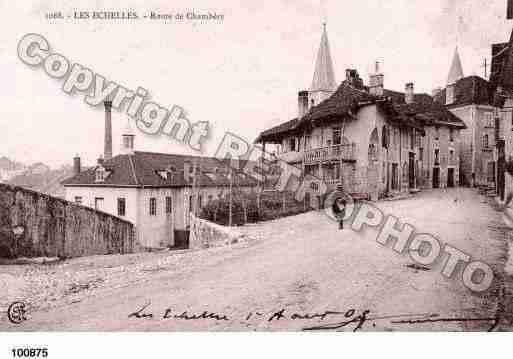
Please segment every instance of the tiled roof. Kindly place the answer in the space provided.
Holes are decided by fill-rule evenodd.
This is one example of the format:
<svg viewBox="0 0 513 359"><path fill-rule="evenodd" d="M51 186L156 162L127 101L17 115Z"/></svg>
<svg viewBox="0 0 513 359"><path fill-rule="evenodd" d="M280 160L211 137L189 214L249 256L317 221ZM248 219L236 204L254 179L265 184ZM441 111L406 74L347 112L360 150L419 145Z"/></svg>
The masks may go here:
<svg viewBox="0 0 513 359"><path fill-rule="evenodd" d="M442 104L434 100L432 96L424 93L414 95L414 101L408 105L405 101L405 94L403 93L389 90L384 90L384 96L392 98L394 109L403 116L408 117L412 116L416 120L420 120L420 125L431 125L435 124L442 125L448 125L462 128L466 127L463 121L453 114Z"/></svg>
<svg viewBox="0 0 513 359"><path fill-rule="evenodd" d="M464 78L463 78L456 83L455 92L455 101L451 104L447 106L451 107L455 107L473 104L484 105L491 105L493 100L493 91L489 81L477 76L469 76ZM437 101L444 104L446 103L446 89L443 89L436 97Z"/></svg>
<svg viewBox="0 0 513 359"><path fill-rule="evenodd" d="M228 160L221 161L216 158L136 151L133 155L118 155L104 163L104 167L110 171L110 175L102 182L95 182L97 165L62 182L63 186L97 186L164 187L180 187L196 185L201 187L230 186ZM234 178L233 184L240 186L256 186L258 181L242 172L233 171ZM184 171L185 162L189 162L191 167L201 168L200 174L194 182ZM172 175L166 179L160 175L158 171L165 171L172 168ZM242 169L246 162L239 161L238 168Z"/></svg>
<svg viewBox="0 0 513 359"><path fill-rule="evenodd" d="M323 101L316 106L312 107L308 113L301 119L301 122L308 121L314 121L334 116L347 115L352 111L360 107L360 103L375 102L377 98L371 95L363 89L357 88L353 86L347 81L343 81L334 94L327 99Z"/></svg>
<svg viewBox="0 0 513 359"><path fill-rule="evenodd" d="M413 104L406 104L404 93L385 89L381 97L371 95L365 87L356 87L347 81L344 81L332 96L310 109L308 113L300 120L296 119L284 123L262 132L255 142L262 142L266 140L275 139L301 127L317 122L339 118L341 116L351 116L356 113L357 109L368 104L377 104L387 112L392 120L400 122L404 126L414 127L421 130L424 124L433 123L444 124L464 128L465 124L442 105L436 101L429 94L415 94ZM465 80L461 84L466 85Z"/></svg>
<svg viewBox="0 0 513 359"><path fill-rule="evenodd" d="M508 50L509 42L502 43L492 44L492 61L490 79L490 85L492 89L496 89L499 84L500 84L501 80L502 71L504 64L508 57L509 52Z"/></svg>
<svg viewBox="0 0 513 359"><path fill-rule="evenodd" d="M265 139L266 140L272 139L275 135L280 134L284 134L297 128L299 121L297 118L295 118L291 120L266 130L262 132L261 133L255 141L255 143L258 143Z"/></svg>

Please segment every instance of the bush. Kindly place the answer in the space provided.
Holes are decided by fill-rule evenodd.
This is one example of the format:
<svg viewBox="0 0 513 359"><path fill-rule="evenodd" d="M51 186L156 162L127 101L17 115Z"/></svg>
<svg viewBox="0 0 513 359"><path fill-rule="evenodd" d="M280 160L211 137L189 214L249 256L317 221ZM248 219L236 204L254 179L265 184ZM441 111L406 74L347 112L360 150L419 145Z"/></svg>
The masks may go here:
<svg viewBox="0 0 513 359"><path fill-rule="evenodd" d="M260 195L260 212L258 206L258 196L255 194L249 194L239 193L233 194L232 203L232 225L243 225L247 223L253 223L270 220L287 216L299 214L309 210L303 201L299 202L295 200L293 193L289 192L265 192ZM203 207L200 214L200 218L222 225L229 225L229 198L221 198L213 201Z"/></svg>

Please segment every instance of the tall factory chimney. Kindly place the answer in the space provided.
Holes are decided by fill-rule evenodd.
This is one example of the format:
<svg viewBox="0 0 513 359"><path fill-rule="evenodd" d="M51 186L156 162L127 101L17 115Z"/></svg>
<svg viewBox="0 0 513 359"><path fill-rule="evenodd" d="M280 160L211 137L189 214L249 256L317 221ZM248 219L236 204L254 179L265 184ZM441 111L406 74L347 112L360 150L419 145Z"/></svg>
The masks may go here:
<svg viewBox="0 0 513 359"><path fill-rule="evenodd" d="M104 160L107 161L112 158L112 123L111 114L112 102L113 101L109 100L104 101L105 113L105 122L104 155Z"/></svg>

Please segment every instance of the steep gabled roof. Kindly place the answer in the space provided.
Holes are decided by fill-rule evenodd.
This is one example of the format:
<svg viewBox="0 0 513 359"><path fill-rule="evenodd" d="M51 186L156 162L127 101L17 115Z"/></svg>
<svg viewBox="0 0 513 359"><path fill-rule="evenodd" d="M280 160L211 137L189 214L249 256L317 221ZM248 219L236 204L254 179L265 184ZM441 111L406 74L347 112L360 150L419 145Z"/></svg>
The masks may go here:
<svg viewBox="0 0 513 359"><path fill-rule="evenodd" d="M187 175L183 172L185 163L188 162L193 166L201 169L194 183L195 185L203 187L224 186L230 185L229 172L229 160L220 161L217 158L135 151L133 155L126 154L116 156L104 163L104 167L110 171L110 175L101 183L96 182L96 167L91 168L63 181L63 186L99 186L112 187L118 186L141 187L177 187L192 186L194 181L186 179ZM233 174L234 178L233 182L240 186L257 186L257 180L239 171L235 170ZM168 170L173 167L173 175L167 178L162 177L159 172ZM247 161L237 161L238 168L242 169Z"/></svg>

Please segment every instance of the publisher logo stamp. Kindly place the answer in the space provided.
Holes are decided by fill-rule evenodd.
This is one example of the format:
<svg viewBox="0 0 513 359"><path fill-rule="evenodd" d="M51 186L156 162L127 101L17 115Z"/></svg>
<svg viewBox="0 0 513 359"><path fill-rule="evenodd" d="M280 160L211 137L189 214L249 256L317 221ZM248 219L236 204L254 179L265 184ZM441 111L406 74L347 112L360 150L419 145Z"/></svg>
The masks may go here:
<svg viewBox="0 0 513 359"><path fill-rule="evenodd" d="M18 302L13 302L9 307L7 313L9 321L14 324L19 324L27 320L26 316L26 307L25 303L17 301Z"/></svg>

